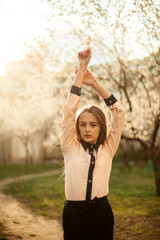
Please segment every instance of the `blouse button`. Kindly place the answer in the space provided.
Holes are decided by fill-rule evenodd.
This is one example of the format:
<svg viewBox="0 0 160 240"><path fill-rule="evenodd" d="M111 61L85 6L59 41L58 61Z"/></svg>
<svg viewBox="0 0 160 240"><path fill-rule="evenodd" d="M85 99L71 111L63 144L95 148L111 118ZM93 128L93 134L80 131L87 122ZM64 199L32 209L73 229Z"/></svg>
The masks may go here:
<svg viewBox="0 0 160 240"><path fill-rule="evenodd" d="M93 154L93 152L91 151L88 153Z"/></svg>
<svg viewBox="0 0 160 240"><path fill-rule="evenodd" d="M93 148L93 145L89 146L92 148Z"/></svg>
<svg viewBox="0 0 160 240"><path fill-rule="evenodd" d="M90 183L93 181L89 180L87 181Z"/></svg>
<svg viewBox="0 0 160 240"><path fill-rule="evenodd" d="M90 162L93 164L94 164L94 161Z"/></svg>

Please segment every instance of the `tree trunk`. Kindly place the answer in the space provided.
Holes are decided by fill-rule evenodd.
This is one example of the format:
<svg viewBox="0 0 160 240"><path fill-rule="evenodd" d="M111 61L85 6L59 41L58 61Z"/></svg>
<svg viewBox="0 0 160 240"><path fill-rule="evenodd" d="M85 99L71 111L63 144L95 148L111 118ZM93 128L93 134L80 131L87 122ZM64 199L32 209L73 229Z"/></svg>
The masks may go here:
<svg viewBox="0 0 160 240"><path fill-rule="evenodd" d="M6 160L5 147L5 140L3 139L1 140L2 146L1 144L2 148L2 164L4 170L6 167Z"/></svg>
<svg viewBox="0 0 160 240"><path fill-rule="evenodd" d="M24 141L24 145L26 153L25 162L25 173L27 174L29 170L29 169L30 155L28 147L28 139L25 139Z"/></svg>
<svg viewBox="0 0 160 240"><path fill-rule="evenodd" d="M26 155L25 162L25 173L27 174L29 171L29 164L28 157Z"/></svg>
<svg viewBox="0 0 160 240"><path fill-rule="evenodd" d="M159 160L160 156L160 152L159 154L157 153L158 154L153 154L152 159L154 169L154 173L156 186L156 192L158 197L160 197L160 158Z"/></svg>
<svg viewBox="0 0 160 240"><path fill-rule="evenodd" d="M45 158L42 158L42 165L45 169L46 163L46 162Z"/></svg>
<svg viewBox="0 0 160 240"><path fill-rule="evenodd" d="M122 143L121 145L120 143L120 148L122 155L122 160L125 167L130 168L128 158L127 153L124 148Z"/></svg>
<svg viewBox="0 0 160 240"><path fill-rule="evenodd" d="M30 158L30 162L33 163L34 163L35 153L34 144L32 140L30 142L31 149Z"/></svg>

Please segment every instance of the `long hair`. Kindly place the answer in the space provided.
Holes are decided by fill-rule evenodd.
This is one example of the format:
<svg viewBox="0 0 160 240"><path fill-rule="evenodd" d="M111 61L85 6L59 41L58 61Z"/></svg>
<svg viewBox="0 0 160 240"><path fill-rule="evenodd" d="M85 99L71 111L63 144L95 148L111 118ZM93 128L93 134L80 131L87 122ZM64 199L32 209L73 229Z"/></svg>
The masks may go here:
<svg viewBox="0 0 160 240"><path fill-rule="evenodd" d="M87 112L91 113L95 116L100 127L100 132L99 136L97 140L98 145L101 144L103 144L106 138L107 132L106 118L105 115L101 109L95 106L87 106L83 108L82 109L79 113L76 119L75 127L76 129L76 140L80 142L81 142L82 139L81 139L79 127L79 119L82 113Z"/></svg>

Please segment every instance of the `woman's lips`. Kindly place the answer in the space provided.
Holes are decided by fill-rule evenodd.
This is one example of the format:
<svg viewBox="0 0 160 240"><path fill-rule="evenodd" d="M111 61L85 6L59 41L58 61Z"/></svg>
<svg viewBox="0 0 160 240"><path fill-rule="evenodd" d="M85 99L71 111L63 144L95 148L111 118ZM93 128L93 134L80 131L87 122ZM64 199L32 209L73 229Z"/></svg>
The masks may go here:
<svg viewBox="0 0 160 240"><path fill-rule="evenodd" d="M85 135L86 138L90 138L91 136L92 135L87 135L89 134Z"/></svg>

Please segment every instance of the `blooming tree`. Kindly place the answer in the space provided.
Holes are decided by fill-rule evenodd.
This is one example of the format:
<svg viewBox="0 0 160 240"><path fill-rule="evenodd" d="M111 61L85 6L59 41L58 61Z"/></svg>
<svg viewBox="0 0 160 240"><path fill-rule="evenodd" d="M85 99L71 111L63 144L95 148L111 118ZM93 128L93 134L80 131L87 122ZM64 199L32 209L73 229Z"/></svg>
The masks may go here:
<svg viewBox="0 0 160 240"><path fill-rule="evenodd" d="M93 38L92 45L94 59L96 59L95 64L101 63L103 65L94 68L98 78L114 92L118 95L126 107L126 120L124 132L122 137L127 140L139 142L143 148L146 154L152 161L154 169L157 194L160 197L160 119L160 55L159 47L160 38L160 19L159 11L160 13L159 1L155 1L151 0L147 1L143 0L133 1L120 1L112 0L104 1L102 0L98 1L94 0L90 1L70 1L64 6L62 0L56 1L49 0L48 2L53 6L53 12L58 11L57 18L61 21L65 20L68 24L72 24L75 36L81 37L81 35L88 34ZM100 100L89 89L89 94L95 97L95 101ZM73 24L72 23L73 16L75 20ZM75 23L79 23L76 29Z"/></svg>

